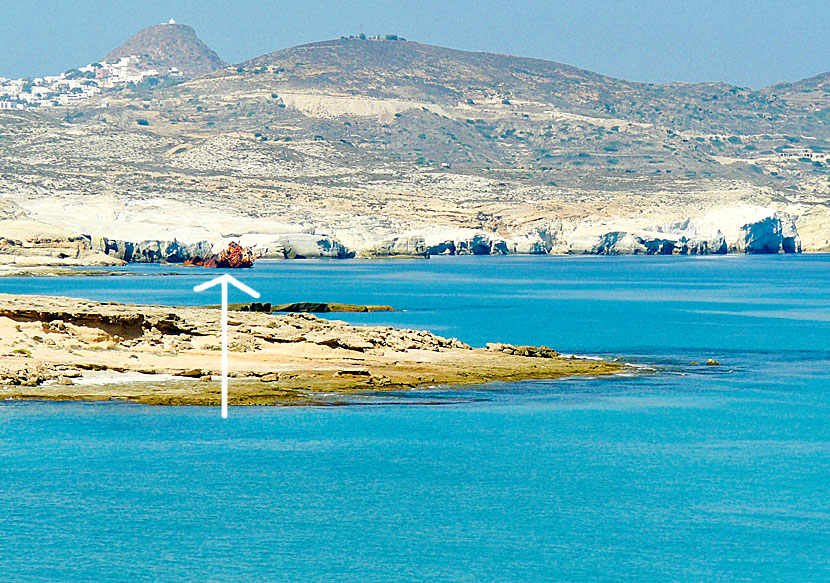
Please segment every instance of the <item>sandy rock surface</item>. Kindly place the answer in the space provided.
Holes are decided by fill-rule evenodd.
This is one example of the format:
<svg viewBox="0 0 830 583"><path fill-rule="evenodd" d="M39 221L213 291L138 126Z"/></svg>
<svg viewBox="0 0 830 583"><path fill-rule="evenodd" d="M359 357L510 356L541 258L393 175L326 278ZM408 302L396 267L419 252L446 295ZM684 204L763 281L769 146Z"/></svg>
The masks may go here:
<svg viewBox="0 0 830 583"><path fill-rule="evenodd" d="M95 399L121 398L154 404L201 404L217 402L220 359L220 325L218 309L122 305L55 297L0 295L0 398ZM229 325L230 373L239 389L230 400L240 404L273 404L287 401L316 401L321 392L373 391L433 384L464 384L532 378L552 378L576 374L611 374L623 368L613 363L560 358L553 350L495 344L485 349L474 349L457 339L447 339L425 331L375 327L359 327L306 314L272 314L231 311Z"/></svg>

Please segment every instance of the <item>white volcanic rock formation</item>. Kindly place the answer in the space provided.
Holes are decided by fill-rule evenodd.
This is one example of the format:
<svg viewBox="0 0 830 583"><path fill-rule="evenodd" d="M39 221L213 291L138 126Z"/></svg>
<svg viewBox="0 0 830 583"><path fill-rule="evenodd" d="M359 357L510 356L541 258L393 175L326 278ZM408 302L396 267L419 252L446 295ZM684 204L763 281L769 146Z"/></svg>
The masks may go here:
<svg viewBox="0 0 830 583"><path fill-rule="evenodd" d="M257 254L266 259L294 259L319 258L342 259L354 257L354 253L333 237L321 234L295 232L278 234L246 233L239 237L238 241L244 246L252 247Z"/></svg>
<svg viewBox="0 0 830 583"><path fill-rule="evenodd" d="M175 239L171 241L149 240L137 242L109 239L95 236L90 238L93 249L107 255L129 263L156 263L160 262L181 263L189 259L204 259L212 253L212 244L206 241L191 244L179 242Z"/></svg>
<svg viewBox="0 0 830 583"><path fill-rule="evenodd" d="M730 251L756 254L784 252L788 253L801 252L801 241L796 227L795 220L770 207L750 206L723 209L706 215L705 220L723 230L726 235Z"/></svg>
<svg viewBox="0 0 830 583"><path fill-rule="evenodd" d="M782 217L774 208L752 206L738 206L719 210L700 217L653 227L610 230L608 221L603 223L604 232L600 234L584 235L592 226L580 225L571 241L570 252L589 254L671 254L690 255L723 254L730 252L756 254L801 252L802 246L794 220L786 216Z"/></svg>
<svg viewBox="0 0 830 583"><path fill-rule="evenodd" d="M429 254L423 236L415 235L402 235L381 241L360 252L362 256L372 257L376 256L385 257L405 257L426 256Z"/></svg>
<svg viewBox="0 0 830 583"><path fill-rule="evenodd" d="M28 198L25 210L7 199L2 199L4 216L18 218L0 223L6 227L0 236L20 243L7 243L2 251L6 255L82 260L95 250L125 261L180 261L191 256L202 256L210 244L221 246L232 240L253 248L267 258L348 258L358 256L402 256L479 254L696 254L800 252L802 245L799 228L807 228L811 241L828 234L820 225L830 225L830 220L812 210L814 217L793 219L789 214L773 206L735 204L695 216L679 217L675 212L655 211L635 220L630 213L610 217L594 214L564 218L549 218L550 212L524 218L535 209L519 211L508 217L512 225L493 229L431 224L418 217L396 218L339 212L290 216L245 216L232 211L218 212L211 208L157 198L122 206L117 199L99 198L90 206L82 197L66 196L51 198ZM33 236L15 236L26 222ZM37 232L55 231L49 237L36 237ZM51 226L69 222L66 229ZM46 239L62 243L42 243Z"/></svg>
<svg viewBox="0 0 830 583"><path fill-rule="evenodd" d="M30 265L121 265L123 261L93 250L90 239L81 234L59 227L25 219L0 220L0 263L5 264Z"/></svg>

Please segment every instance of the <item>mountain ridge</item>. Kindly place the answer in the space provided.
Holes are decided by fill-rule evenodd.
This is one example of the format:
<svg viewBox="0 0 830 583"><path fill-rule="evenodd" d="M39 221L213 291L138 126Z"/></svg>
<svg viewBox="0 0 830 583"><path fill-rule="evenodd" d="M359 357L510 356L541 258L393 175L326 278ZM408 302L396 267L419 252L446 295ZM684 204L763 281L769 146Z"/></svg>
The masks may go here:
<svg viewBox="0 0 830 583"><path fill-rule="evenodd" d="M718 82L652 84L624 80L548 60L490 53L471 52L408 41L361 39L351 37L305 44L269 53L209 75L211 79L231 82L245 76L245 86L290 86L294 88L357 94L380 99L394 98L423 100L444 105L488 99L525 100L551 105L572 113L623 118L642 123L670 124L676 130L738 131L743 122L753 119L760 124L759 132L774 132L786 116L779 96L802 106L825 105L830 86L819 85L819 94L804 102L804 95L793 95L806 80L790 84L790 90L777 86L756 90ZM817 125L826 126L826 120L812 117L788 126L784 130L814 132ZM778 96L773 87L784 93ZM721 122L714 126L707 121Z"/></svg>
<svg viewBox="0 0 830 583"><path fill-rule="evenodd" d="M109 62L117 61L120 57L138 56L144 67L175 67L188 78L197 78L222 68L227 65L215 52L201 41L192 27L172 22L144 28L129 38L124 43L107 54L105 60Z"/></svg>
<svg viewBox="0 0 830 583"><path fill-rule="evenodd" d="M804 250L830 250L830 119L823 76L762 92L720 83L654 85L621 80L551 61L464 51L406 41L351 39L322 41L283 49L179 84L128 85L76 105L22 116L0 113L4 155L0 167L0 185L33 219L112 239L211 240L239 237L279 256L279 249L316 239L326 254L343 247L368 255L461 252L601 253L752 248L764 233L743 226L761 223L794 250L800 236Z"/></svg>
<svg viewBox="0 0 830 583"><path fill-rule="evenodd" d="M548 65L553 65L590 74L612 80L645 87L664 87L673 85L692 86L723 86L731 88L737 88L747 91L758 92L784 85L791 85L813 80L823 79L830 83L830 69L801 79L774 83L755 89L726 81L705 80L701 81L668 81L660 83L644 81L636 81L584 68L547 58L518 55L507 53L461 49L440 45L435 45L407 39L396 39L392 41L384 38L372 38L362 39L358 37L340 37L295 45L276 50L245 60L232 66L239 66L254 65L271 58L278 57L281 53L301 49L311 49L336 45L345 41L372 43L383 43L396 42L473 56L504 58Z"/></svg>

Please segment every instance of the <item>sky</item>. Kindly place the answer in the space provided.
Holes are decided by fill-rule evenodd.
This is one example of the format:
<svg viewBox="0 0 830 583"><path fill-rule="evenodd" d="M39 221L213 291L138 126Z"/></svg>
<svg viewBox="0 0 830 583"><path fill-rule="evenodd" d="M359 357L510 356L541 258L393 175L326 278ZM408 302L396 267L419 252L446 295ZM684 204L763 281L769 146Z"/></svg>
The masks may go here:
<svg viewBox="0 0 830 583"><path fill-rule="evenodd" d="M357 34L396 34L416 41L466 50L496 52L557 61L615 77L652 83L720 81L756 89L782 81L793 81L830 71L830 0L523 0L501 1L431 0L409 1L346 0L326 2L318 0L144 0L2 0L0 8L0 76L15 78L54 74L98 60L141 28L170 20L193 26L201 39L228 62L236 63L289 46Z"/></svg>

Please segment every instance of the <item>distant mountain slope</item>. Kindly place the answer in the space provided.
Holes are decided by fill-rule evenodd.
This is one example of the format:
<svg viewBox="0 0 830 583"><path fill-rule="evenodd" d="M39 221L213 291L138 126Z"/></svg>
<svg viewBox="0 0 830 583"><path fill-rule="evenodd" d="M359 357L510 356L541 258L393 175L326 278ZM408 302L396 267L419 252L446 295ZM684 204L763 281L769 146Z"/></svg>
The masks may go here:
<svg viewBox="0 0 830 583"><path fill-rule="evenodd" d="M247 71L254 71L263 66L280 72L280 81L294 85L366 94L371 96L412 98L454 104L459 101L494 98L555 99L574 104L595 104L627 94L633 97L642 94L643 86L555 62L497 54L469 52L408 41L366 40L350 38L308 44L279 51L250 60L240 66Z"/></svg>
<svg viewBox="0 0 830 583"><path fill-rule="evenodd" d="M631 242L619 233L709 230L707 216L713 213L737 247L740 230L770 208L795 220L806 250L830 249L830 123L827 75L756 91L721 83L652 85L617 79L554 62L437 47L408 41L345 38L285 49L175 85L127 85L107 91L72 108L55 108L38 112L0 112L0 188L40 221L66 223L80 232L161 238L296 232L332 235L351 249L366 249L413 233L440 242L479 231L511 239L527 249L576 249L595 246L597 235Z"/></svg>
<svg viewBox="0 0 830 583"><path fill-rule="evenodd" d="M830 71L792 83L782 83L767 88L762 91L774 98L780 98L786 100L790 106L800 107L812 110L825 119L830 121Z"/></svg>
<svg viewBox="0 0 830 583"><path fill-rule="evenodd" d="M687 130L724 133L801 132L815 133L817 126L826 127L826 120L788 115L787 104L767 91L755 91L722 83L674 83L662 85L630 82L550 61L496 54L469 52L405 41L344 38L289 48L262 56L214 74L218 89L225 90L235 83L248 88L286 88L357 95L374 98L418 100L445 105L467 104L474 105L481 101L531 102L540 103L573 113L670 126L675 131ZM820 83L812 99L822 104L830 92L827 83Z"/></svg>
<svg viewBox="0 0 830 583"><path fill-rule="evenodd" d="M105 58L109 62L116 61L122 57L138 54L143 64L151 67L176 67L188 78L201 77L224 67L226 63L212 50L198 38L193 28L180 24L161 24L143 29L134 35L122 45L109 53Z"/></svg>
<svg viewBox="0 0 830 583"><path fill-rule="evenodd" d="M823 76L758 92L722 83L675 83L660 85L630 82L550 61L487 53L476 53L400 40L342 38L280 50L177 86L154 90L137 88L106 96L106 112L94 102L79 119L98 119L131 130L141 128L172 137L187 132L212 136L236 131L273 144L297 139L332 143L355 168L381 163L442 167L477 174L519 176L530 183L563 186L586 185L606 189L636 182L676 184L679 179L738 179L778 190L795 188L807 178L825 183L828 167L823 160L830 141L830 119L823 105L829 90Z"/></svg>

